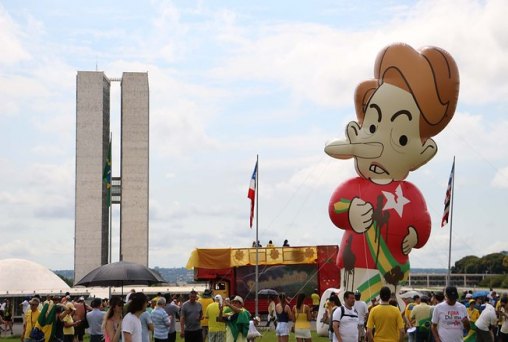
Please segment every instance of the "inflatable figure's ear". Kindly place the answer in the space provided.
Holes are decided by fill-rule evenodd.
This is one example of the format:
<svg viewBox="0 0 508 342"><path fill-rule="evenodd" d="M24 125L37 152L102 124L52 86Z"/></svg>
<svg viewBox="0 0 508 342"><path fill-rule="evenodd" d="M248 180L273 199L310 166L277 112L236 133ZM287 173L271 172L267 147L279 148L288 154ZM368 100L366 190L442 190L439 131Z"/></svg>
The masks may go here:
<svg viewBox="0 0 508 342"><path fill-rule="evenodd" d="M437 152L437 145L433 139L429 138L423 144L421 148L420 153L418 157L417 164L410 170L412 171L417 169L420 167L425 164L433 158Z"/></svg>

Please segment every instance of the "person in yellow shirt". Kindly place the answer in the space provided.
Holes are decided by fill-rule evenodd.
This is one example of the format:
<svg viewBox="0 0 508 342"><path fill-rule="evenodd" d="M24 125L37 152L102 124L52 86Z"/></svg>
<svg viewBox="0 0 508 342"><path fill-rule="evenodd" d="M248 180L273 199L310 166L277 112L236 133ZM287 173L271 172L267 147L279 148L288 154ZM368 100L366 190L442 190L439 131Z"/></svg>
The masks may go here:
<svg viewBox="0 0 508 342"><path fill-rule="evenodd" d="M30 340L30 334L33 328L37 326L37 321L39 317L40 311L37 309L41 301L37 298L32 298L29 302L30 307L26 311L24 319L23 331L21 336L21 340Z"/></svg>
<svg viewBox="0 0 508 342"><path fill-rule="evenodd" d="M202 308L202 312L204 313L209 305L213 303L212 294L212 290L210 289L205 289L202 296L196 301L201 304ZM202 336L202 341L205 342L206 339L208 335L209 327L209 321L204 314L202 320L201 318Z"/></svg>
<svg viewBox="0 0 508 342"><path fill-rule="evenodd" d="M429 296L422 296L419 304L415 305L412 310L410 315L410 319L413 324L416 328L416 334L415 336L416 342L430 341L430 336L432 312L432 308L428 305L430 301Z"/></svg>
<svg viewBox="0 0 508 342"><path fill-rule="evenodd" d="M61 314L64 315L61 319L64 325L63 330L64 338L64 342L73 342L74 338L75 329L73 328L77 325L81 323L81 321L76 321L75 323L72 317L73 314L76 310L72 302L68 302L65 306L66 307L65 312Z"/></svg>
<svg viewBox="0 0 508 342"><path fill-rule="evenodd" d="M311 294L312 306L312 320L314 320L315 321L319 310L320 302L320 298L318 289L315 289L313 293Z"/></svg>
<svg viewBox="0 0 508 342"><path fill-rule="evenodd" d="M404 312L404 321L406 324L406 330L415 326L415 322L411 320L411 315L413 308L417 305L421 303L420 296L416 294L412 297L413 301L411 303L410 299L404 299L406 306ZM414 332L408 332L408 341L411 342L415 342L416 340L416 331L412 331Z"/></svg>
<svg viewBox="0 0 508 342"><path fill-rule="evenodd" d="M476 327L475 323L479 317L480 316L480 312L479 311L475 306L475 300L471 299L468 304L467 307L466 311L469 318L470 323L470 327L467 334L464 338L464 341L471 342L476 341Z"/></svg>
<svg viewBox="0 0 508 342"><path fill-rule="evenodd" d="M222 295L216 295L213 303L209 304L205 310L205 317L208 321L208 334L209 342L225 342L226 336L226 327L224 322L220 320L220 313L222 309Z"/></svg>
<svg viewBox="0 0 508 342"><path fill-rule="evenodd" d="M389 303L391 295L391 289L385 286L381 288L380 295L381 303L371 309L367 323L367 331L368 341L378 342L391 341L398 341L403 339L404 333L404 325L401 314L398 308L391 305Z"/></svg>

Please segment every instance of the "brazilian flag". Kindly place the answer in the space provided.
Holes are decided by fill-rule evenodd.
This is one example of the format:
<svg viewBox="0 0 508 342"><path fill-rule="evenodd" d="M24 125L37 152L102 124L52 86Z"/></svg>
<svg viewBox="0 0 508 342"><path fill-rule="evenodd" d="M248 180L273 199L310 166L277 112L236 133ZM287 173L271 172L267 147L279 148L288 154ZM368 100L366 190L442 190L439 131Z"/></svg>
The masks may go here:
<svg viewBox="0 0 508 342"><path fill-rule="evenodd" d="M111 151L111 140L110 138L109 145L108 157L104 166L103 177L103 181L106 185L107 192L106 197L106 202L108 207L110 207L111 203Z"/></svg>

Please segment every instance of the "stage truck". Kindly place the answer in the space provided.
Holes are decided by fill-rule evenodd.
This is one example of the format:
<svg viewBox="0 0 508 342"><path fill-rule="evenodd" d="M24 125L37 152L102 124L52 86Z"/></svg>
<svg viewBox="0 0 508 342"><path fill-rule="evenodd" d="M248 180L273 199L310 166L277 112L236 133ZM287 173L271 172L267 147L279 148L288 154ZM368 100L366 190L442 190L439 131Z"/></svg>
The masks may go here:
<svg viewBox="0 0 508 342"><path fill-rule="evenodd" d="M340 281L340 273L336 263L339 246L333 245L325 246L271 247L258 247L259 290L270 289L280 292L284 292L294 305L296 301L296 295L301 291L308 296L306 303L310 303L310 296L317 288L320 295L328 288L338 288ZM255 310L255 278L256 248L219 248L215 249L195 249L192 253L186 267L194 270L194 280L199 281L208 281L214 295L218 294L227 297L238 295L244 298L245 306L252 314ZM268 295L259 295L258 313L267 313Z"/></svg>

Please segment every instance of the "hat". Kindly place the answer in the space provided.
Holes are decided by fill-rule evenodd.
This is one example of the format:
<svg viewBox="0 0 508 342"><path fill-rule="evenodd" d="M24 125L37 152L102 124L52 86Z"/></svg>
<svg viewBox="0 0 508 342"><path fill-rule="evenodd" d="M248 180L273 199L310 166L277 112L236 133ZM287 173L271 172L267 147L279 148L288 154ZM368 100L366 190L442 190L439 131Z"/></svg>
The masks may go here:
<svg viewBox="0 0 508 342"><path fill-rule="evenodd" d="M457 300L459 296L458 293L457 288L454 286L449 286L445 288L445 293L448 298L452 300Z"/></svg>
<svg viewBox="0 0 508 342"><path fill-rule="evenodd" d="M74 307L73 303L69 302L67 303L66 303L65 307L67 308L65 309L70 309L74 311L76 310L75 305Z"/></svg>
<svg viewBox="0 0 508 342"><path fill-rule="evenodd" d="M203 297L208 298L210 298L212 295L212 290L210 289L205 289L203 293Z"/></svg>
<svg viewBox="0 0 508 342"><path fill-rule="evenodd" d="M38 304L36 305L40 304L40 300L39 299L34 297L35 298L32 298L29 302L29 304Z"/></svg>
<svg viewBox="0 0 508 342"><path fill-rule="evenodd" d="M84 301L86 299L82 296L80 296L78 300L80 301Z"/></svg>
<svg viewBox="0 0 508 342"><path fill-rule="evenodd" d="M222 302L222 296L220 294L216 294L218 295L215 295L214 299L216 300L214 301Z"/></svg>
<svg viewBox="0 0 508 342"><path fill-rule="evenodd" d="M236 296L231 300L233 301L237 301L241 303L243 306L244 302L243 299L241 298L243 297L241 297L237 295L238 296Z"/></svg>
<svg viewBox="0 0 508 342"><path fill-rule="evenodd" d="M473 298L472 294L468 293L469 294L466 294L465 298L468 299L469 299Z"/></svg>
<svg viewBox="0 0 508 342"><path fill-rule="evenodd" d="M473 299L469 300L469 302L470 304L476 302L474 301L476 300Z"/></svg>

